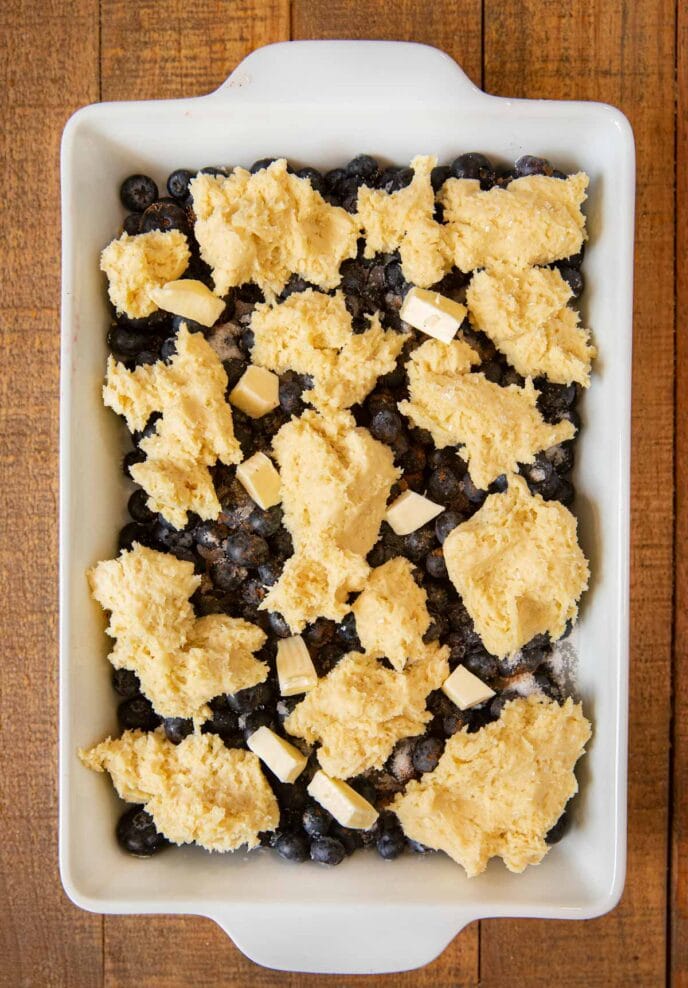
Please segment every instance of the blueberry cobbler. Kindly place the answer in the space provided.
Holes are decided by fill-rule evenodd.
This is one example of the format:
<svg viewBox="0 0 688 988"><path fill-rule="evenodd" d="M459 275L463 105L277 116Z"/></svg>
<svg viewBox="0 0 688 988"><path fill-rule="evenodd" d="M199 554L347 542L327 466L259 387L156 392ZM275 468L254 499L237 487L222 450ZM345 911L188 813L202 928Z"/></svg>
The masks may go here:
<svg viewBox="0 0 688 988"><path fill-rule="evenodd" d="M101 253L113 311L103 402L123 419L132 440L122 468L135 484L117 558L97 563L88 574L92 595L106 612L121 733L79 753L86 766L108 774L127 807L116 828L121 847L140 857L189 842L215 852L271 846L283 859L335 865L358 849L373 848L385 859L442 850L474 877L497 855L513 873L539 861L566 830L566 805L577 789L574 767L590 736L590 725L557 671L554 652L573 625L589 575L571 508L577 399L589 383L595 349L574 305L583 288L585 173L563 175L542 158L522 156L510 170L498 170L481 154L467 152L447 166L420 155L406 167L387 167L365 154L326 174L271 158L243 167L173 171L163 197L151 177L132 174L120 188L127 214L121 233Z"/></svg>

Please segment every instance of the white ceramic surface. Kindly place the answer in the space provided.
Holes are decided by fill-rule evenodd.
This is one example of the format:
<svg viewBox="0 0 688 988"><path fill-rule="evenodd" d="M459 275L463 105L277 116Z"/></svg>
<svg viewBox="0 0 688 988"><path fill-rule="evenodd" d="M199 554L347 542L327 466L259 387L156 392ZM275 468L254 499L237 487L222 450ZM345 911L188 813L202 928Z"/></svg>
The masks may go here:
<svg viewBox="0 0 688 988"><path fill-rule="evenodd" d="M63 264L61 419L61 689L60 866L65 891L79 907L106 913L189 913L211 917L259 964L287 970L354 973L394 971L422 965L433 959L465 924L483 917L504 916L585 919L612 909L621 894L625 871L627 723L630 373L634 182L634 148L630 126L619 110L598 103L507 100L482 94L447 55L423 45L370 42L299 42L270 46L251 53L218 91L206 97L178 101L98 104L81 109L66 125L62 149ZM583 404L584 425L575 477L582 540L594 574L573 639L579 655L578 683L596 734L579 769L582 792L576 801L573 830L539 866L514 877L497 861L472 882L444 855L406 856L392 864L372 854L358 854L336 869L291 865L266 852L220 856L185 847L142 862L119 852L112 833L120 807L107 777L83 769L76 756L77 747L92 744L116 728L103 616L87 594L85 568L116 552L116 532L124 520L127 488L119 467L125 432L99 399L105 362L106 288L97 266L98 254L122 223L117 186L134 170L153 174L161 183L173 166L200 167L209 163L247 164L263 156L285 155L295 162L331 168L363 150L400 164L418 153L435 153L442 162L473 148L508 162L525 152L545 155L563 169L585 169L591 178L588 218L591 240L585 263L584 315L600 348L593 385Z"/></svg>

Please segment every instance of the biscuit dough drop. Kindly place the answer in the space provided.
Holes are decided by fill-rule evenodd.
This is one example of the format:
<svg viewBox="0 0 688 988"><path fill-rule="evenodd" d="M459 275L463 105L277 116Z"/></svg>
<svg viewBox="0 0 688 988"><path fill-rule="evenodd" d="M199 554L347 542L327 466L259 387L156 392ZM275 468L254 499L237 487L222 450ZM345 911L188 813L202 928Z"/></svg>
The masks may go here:
<svg viewBox="0 0 688 988"><path fill-rule="evenodd" d="M177 230L156 231L130 236L126 232L114 240L101 252L100 269L107 275L109 297L117 312L125 314L132 318L143 318L153 313L159 307L151 296L151 292L165 284L181 277L188 266L190 255L186 236Z"/></svg>

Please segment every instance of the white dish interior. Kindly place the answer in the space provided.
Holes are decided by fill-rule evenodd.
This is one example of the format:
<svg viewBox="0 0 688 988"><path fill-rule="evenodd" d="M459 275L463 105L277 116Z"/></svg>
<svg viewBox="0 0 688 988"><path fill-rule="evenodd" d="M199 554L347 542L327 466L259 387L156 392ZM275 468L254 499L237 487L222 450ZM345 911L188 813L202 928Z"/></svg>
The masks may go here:
<svg viewBox="0 0 688 988"><path fill-rule="evenodd" d="M468 921L496 915L581 919L601 914L616 905L623 886L625 864L630 383L634 157L631 129L621 112L602 104L512 100L487 96L475 88L447 55L426 46L380 42L302 42L270 46L251 54L214 95L189 100L91 105L68 122L63 141L63 278L61 468L61 744L60 855L62 880L69 896L84 909L124 913L194 913L214 918L249 957L266 966L303 971L360 973L401 970L430 962ZM114 843L114 825L121 808L108 778L82 768L75 751L117 730L103 615L88 595L85 570L97 560L115 555L117 530L124 521L128 485L119 468L125 430L101 402L108 314L97 261L100 250L117 233L123 214L117 195L121 179L135 171L151 173L162 186L171 168L223 163L248 165L257 158L278 155L326 169L364 151L403 165L417 153L433 153L444 163L466 150L480 150L503 162L531 153L547 156L564 170L584 169L591 178L587 211L590 242L583 268L586 280L582 309L599 349L592 385L582 404L584 426L577 453L575 509L593 576L572 641L579 655L578 686L595 733L578 771L581 788L570 833L539 866L514 877L496 860L481 877L468 882L461 869L442 855L406 856L392 863L361 852L334 870L312 865L292 866L268 852L214 856L192 848L176 849L144 862L126 856Z"/></svg>

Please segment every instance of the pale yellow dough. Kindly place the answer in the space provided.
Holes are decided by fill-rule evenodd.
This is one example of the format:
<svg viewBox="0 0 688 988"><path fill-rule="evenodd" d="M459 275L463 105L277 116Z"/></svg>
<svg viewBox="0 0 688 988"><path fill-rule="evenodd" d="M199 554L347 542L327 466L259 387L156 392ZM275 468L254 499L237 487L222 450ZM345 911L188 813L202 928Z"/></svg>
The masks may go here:
<svg viewBox="0 0 688 988"><path fill-rule="evenodd" d="M340 282L339 268L344 259L355 256L359 230L358 221L343 209L329 205L312 187L310 181L288 173L286 159L281 159L254 174L237 167L228 178L200 173L190 184L196 218L195 233L203 258L212 268L216 294L224 295L231 287L255 281L269 298L280 293L293 272L325 290L336 287Z"/></svg>
<svg viewBox="0 0 688 988"><path fill-rule="evenodd" d="M469 466L471 478L479 488L486 489L498 476L516 471L519 463L532 463L537 452L571 438L575 432L574 426L567 420L553 425L544 421L536 405L538 393L529 378L522 389L515 385L504 387L491 382L481 373L469 373L471 365L478 362L477 354L461 339L447 345L430 339L413 352L407 365L410 399L399 403L399 409L419 427L430 431L438 448L460 445Z"/></svg>
<svg viewBox="0 0 688 988"><path fill-rule="evenodd" d="M420 287L427 287L439 281L451 266L444 228L434 219L435 197L430 178L431 172L438 160L432 156L417 156L410 162L415 176L407 187L391 194L362 185L358 194L358 216L366 238L365 257L372 258L377 252L390 252L399 249L404 277L410 282Z"/></svg>
<svg viewBox="0 0 688 988"><path fill-rule="evenodd" d="M574 255L579 251L585 238L585 218L581 210L589 180L585 173L580 172L564 180L543 176L527 176L513 180L505 189L497 187L482 192L478 180L449 178L444 184L438 198L444 209L446 246L452 263L465 273L478 268L490 268L504 262L519 268L542 265Z"/></svg>
<svg viewBox="0 0 688 988"><path fill-rule="evenodd" d="M218 736L210 733L189 735L178 745L171 744L161 732L126 731L119 739L108 739L87 751L78 752L84 765L98 772L108 772L119 795L128 802L143 803L155 822L156 829L176 845L195 843L211 851L226 852L245 846L252 848L259 844L259 833L276 829L279 821L279 805L261 770L259 758L248 750L227 748Z"/></svg>
<svg viewBox="0 0 688 988"><path fill-rule="evenodd" d="M370 768L381 768L397 742L402 738L421 734L432 715L426 710L426 699L429 693L438 688L448 676L447 648L433 644L424 648L424 655L402 672L393 671L383 666L374 657L360 653L351 653L341 659L335 667L294 709L284 724L286 731L311 743L321 742L317 757L323 770L330 775L342 779L351 778Z"/></svg>
<svg viewBox="0 0 688 988"><path fill-rule="evenodd" d="M314 388L304 392L304 398L320 410L345 408L362 401L374 387L378 377L392 371L405 340L402 334L382 329L377 313L371 317L369 329L360 335L353 332L352 321L341 293L331 296L309 289L290 295L281 305L259 304L253 314L251 324L255 337L252 353L253 362L280 374L291 370L314 377Z"/></svg>
<svg viewBox="0 0 688 988"><path fill-rule="evenodd" d="M573 769L591 735L591 728L579 705L568 699L563 706L537 695L508 702L498 720L469 735L466 728L449 739L437 768L419 781L410 781L404 793L397 795L392 805L407 836L431 848L446 851L472 878L484 871L490 858L500 856L510 871L519 874L529 865L538 864L550 849L544 838L563 812L567 802L579 790Z"/></svg>
<svg viewBox="0 0 688 988"><path fill-rule="evenodd" d="M589 567L577 540L577 523L574 515L558 501L545 502L540 495L532 495L522 477L511 476L506 493L490 495L477 513L454 529L447 538L443 547L449 577L459 593L487 650L498 657L504 657L514 652L538 634L546 632L555 640L562 635L568 620L576 620L578 600L588 584Z"/></svg>
<svg viewBox="0 0 688 988"><path fill-rule="evenodd" d="M557 269L535 268L520 270L506 264L474 274L465 296L473 325L487 334L521 375L535 377L544 375L553 382L567 384L577 382L585 387L589 386L591 363L596 354L588 330L580 326L578 313L567 305L572 291Z"/></svg>
<svg viewBox="0 0 688 988"><path fill-rule="evenodd" d="M147 491L149 508L160 513L176 528L186 525L188 511L194 511L203 519L216 518L221 510L208 468L218 460L226 464L238 463L242 457L240 445L234 436L231 407L225 398L227 377L219 357L200 333L190 334L184 324L177 335L176 354L168 365L160 361L130 370L110 356L108 362L106 383L103 390L104 403L125 417L130 430L142 430L154 410L162 413L154 434L143 440L139 445L147 455L146 460L131 467L131 476Z"/></svg>
<svg viewBox="0 0 688 988"><path fill-rule="evenodd" d="M427 607L427 593L415 582L412 563L404 557L395 557L372 571L361 593L352 608L356 621L356 628L360 641L367 653L376 657L387 657L391 664L399 671L426 653L423 637L431 622Z"/></svg>
<svg viewBox="0 0 688 988"><path fill-rule="evenodd" d="M218 614L196 618L189 599L202 578L194 575L193 564L136 544L130 552L123 551L117 559L99 562L88 573L93 596L111 616L107 631L116 641L109 658L115 668L125 668L136 672L144 692L160 716L201 717L206 713L208 701L221 693L233 693L264 681L268 673L267 665L253 657L267 637L260 628L241 619Z"/></svg>
<svg viewBox="0 0 688 988"><path fill-rule="evenodd" d="M101 252L100 269L107 275L109 297L116 310L133 318L147 317L159 307L150 297L149 290L158 288L167 282L179 279L188 266L190 255L186 237L180 231L172 230L166 232L156 231L130 236L126 232L114 240Z"/></svg>

